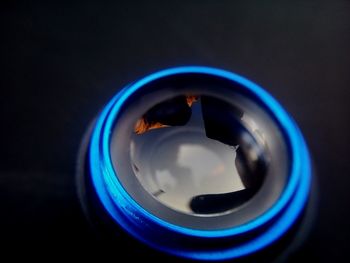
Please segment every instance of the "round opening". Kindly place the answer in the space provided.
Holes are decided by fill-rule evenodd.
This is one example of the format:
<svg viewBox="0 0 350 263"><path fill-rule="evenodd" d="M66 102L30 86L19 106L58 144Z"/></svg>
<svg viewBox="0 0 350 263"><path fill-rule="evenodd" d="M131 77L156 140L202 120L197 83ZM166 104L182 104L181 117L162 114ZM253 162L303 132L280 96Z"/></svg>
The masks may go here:
<svg viewBox="0 0 350 263"><path fill-rule="evenodd" d="M167 76L148 83L133 93L122 105L115 120L110 139L110 157L118 180L131 197L142 207L152 214L168 222L181 226L204 230L229 228L246 223L261 215L274 205L282 193L289 176L289 149L281 129L269 110L260 102L259 98L241 85L220 77L203 74L181 74Z"/></svg>

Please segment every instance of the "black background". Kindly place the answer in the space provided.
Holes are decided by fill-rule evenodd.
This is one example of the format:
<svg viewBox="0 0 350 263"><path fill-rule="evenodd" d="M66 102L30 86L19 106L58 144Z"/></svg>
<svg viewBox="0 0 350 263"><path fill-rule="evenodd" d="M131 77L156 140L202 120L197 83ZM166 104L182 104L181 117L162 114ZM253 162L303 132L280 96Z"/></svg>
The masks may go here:
<svg viewBox="0 0 350 263"><path fill-rule="evenodd" d="M316 262L338 261L348 259L350 228L350 172L349 151L350 135L350 1L161 1L96 3L84 2L0 2L1 33L0 82L1 135L0 140L0 202L1 208L0 241L20 247L43 242L48 243L65 240L60 244L90 242L93 238L81 212L75 190L75 170L77 150L84 131L99 109L124 85L144 75L166 67L197 64L220 67L236 72L260 84L273 94L298 122L309 144L314 160L320 188L319 211L311 237L296 258L308 258Z"/></svg>

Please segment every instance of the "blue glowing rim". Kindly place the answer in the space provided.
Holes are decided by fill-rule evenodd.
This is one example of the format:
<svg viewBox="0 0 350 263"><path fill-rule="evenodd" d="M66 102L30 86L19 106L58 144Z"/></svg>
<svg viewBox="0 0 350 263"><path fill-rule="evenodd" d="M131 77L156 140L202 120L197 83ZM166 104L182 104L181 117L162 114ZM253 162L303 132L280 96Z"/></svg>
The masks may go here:
<svg viewBox="0 0 350 263"><path fill-rule="evenodd" d="M167 69L149 75L133 83L122 90L107 104L98 117L92 134L89 151L90 171L93 184L100 201L114 220L133 236L155 248L183 257L206 260L219 260L239 257L253 253L269 245L281 237L295 222L303 210L307 201L310 189L312 174L308 149L301 133L292 119L275 99L263 89L256 84L239 75L221 69L198 66L186 66ZM223 78L239 84L256 95L267 108L271 110L289 142L291 149L292 166L290 172L289 181L279 199L270 209L260 216L242 225L227 229L213 230L201 230L187 228L167 222L148 212L135 201L127 192L120 183L113 167L110 155L110 135L115 121L125 101L136 91L154 80L178 74L193 74L193 73L209 75ZM200 237L211 239L229 237L246 233L262 226L279 216L272 226L253 240L228 249L213 251L201 251L174 249L163 244L160 244L141 233L140 229L134 226L131 221L125 219L125 215L131 217L136 214L138 219L142 219L145 223L145 228L153 225L164 231L169 231L188 236Z"/></svg>

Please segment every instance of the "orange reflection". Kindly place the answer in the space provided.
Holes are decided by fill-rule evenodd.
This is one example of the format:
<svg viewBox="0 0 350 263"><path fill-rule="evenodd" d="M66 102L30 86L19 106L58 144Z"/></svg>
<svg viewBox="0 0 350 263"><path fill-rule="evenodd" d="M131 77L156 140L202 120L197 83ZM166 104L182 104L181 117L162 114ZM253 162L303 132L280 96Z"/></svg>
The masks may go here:
<svg viewBox="0 0 350 263"><path fill-rule="evenodd" d="M147 121L144 117L141 117L136 123L134 127L134 132L137 134L142 134L150 130L155 129L167 127L170 127L167 125L165 125L159 122L149 123ZM193 103L197 101L199 98L199 96L191 95L187 95L186 97L186 101L189 107L191 107Z"/></svg>

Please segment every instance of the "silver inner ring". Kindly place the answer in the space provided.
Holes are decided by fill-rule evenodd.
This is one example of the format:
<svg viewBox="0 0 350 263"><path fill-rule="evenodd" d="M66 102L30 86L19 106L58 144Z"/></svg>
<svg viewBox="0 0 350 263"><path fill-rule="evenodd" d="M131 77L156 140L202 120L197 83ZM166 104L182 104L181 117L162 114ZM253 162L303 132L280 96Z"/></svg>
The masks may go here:
<svg viewBox="0 0 350 263"><path fill-rule="evenodd" d="M260 105L251 99L251 94L246 94L239 84L223 82L214 77L206 76L196 81L187 81L189 77L170 76L162 80L151 83L133 95L122 108L111 135L111 158L118 178L131 197L149 212L171 223L186 227L205 230L230 228L248 222L264 213L278 200L288 179L289 163L289 153L283 134L271 115ZM143 127L143 131L135 132L135 126L142 118L149 127ZM185 105L187 97L195 97L196 101L190 105Z"/></svg>

